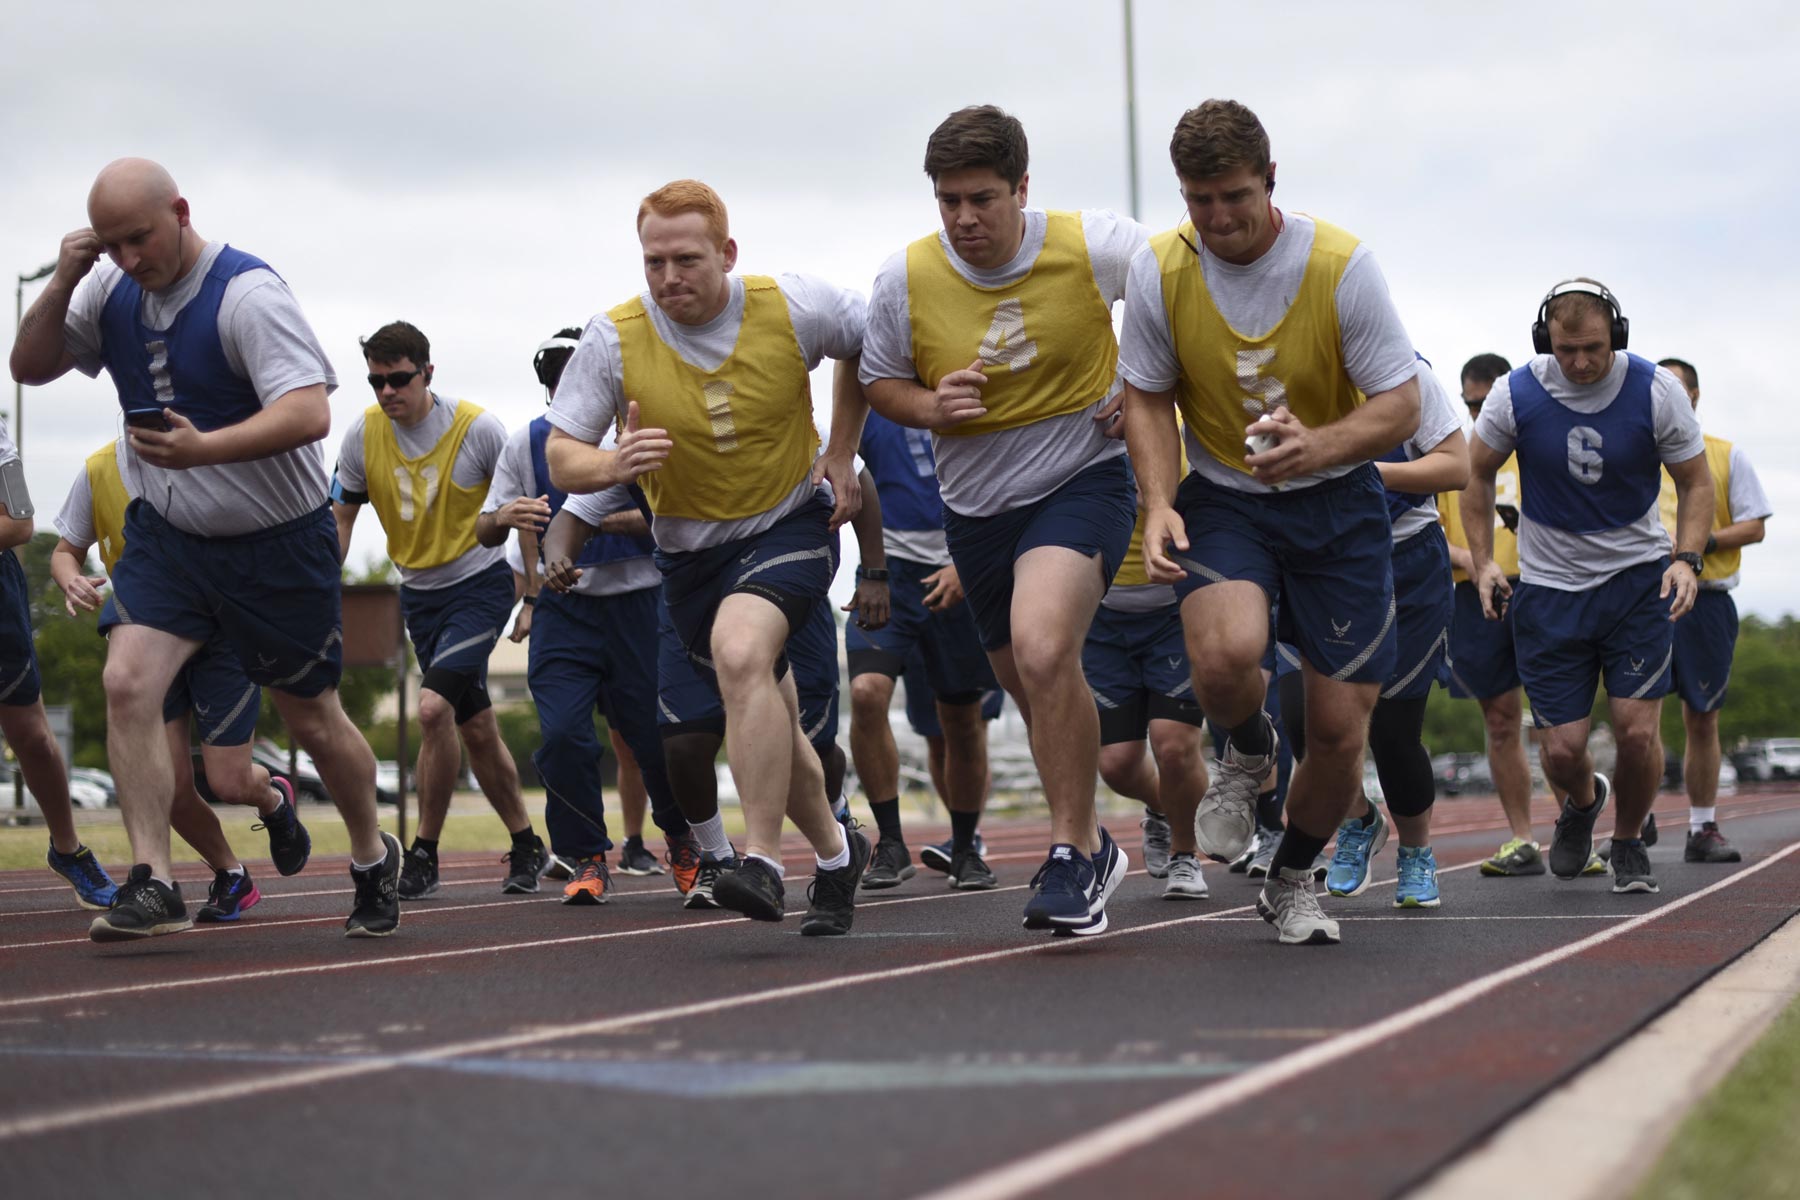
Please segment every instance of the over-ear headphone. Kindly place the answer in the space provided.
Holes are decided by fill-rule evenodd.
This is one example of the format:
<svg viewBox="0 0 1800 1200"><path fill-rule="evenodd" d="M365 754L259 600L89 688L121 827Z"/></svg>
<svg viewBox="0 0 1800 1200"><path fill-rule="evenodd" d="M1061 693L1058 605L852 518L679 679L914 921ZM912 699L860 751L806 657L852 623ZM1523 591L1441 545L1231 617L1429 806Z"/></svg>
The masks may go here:
<svg viewBox="0 0 1800 1200"><path fill-rule="evenodd" d="M1535 353L1552 354L1551 336L1548 328L1549 308L1553 300L1562 295L1577 293L1592 295L1600 299L1608 308L1610 315L1609 323L1610 349L1615 352L1627 349L1629 336L1629 321L1623 314L1616 298L1605 286L1576 278L1557 284L1543 299L1532 327L1532 339Z"/></svg>
<svg viewBox="0 0 1800 1200"><path fill-rule="evenodd" d="M561 330L556 336L541 343L534 354L533 369L541 385L548 389L554 386L568 360L577 348L581 331L572 327Z"/></svg>

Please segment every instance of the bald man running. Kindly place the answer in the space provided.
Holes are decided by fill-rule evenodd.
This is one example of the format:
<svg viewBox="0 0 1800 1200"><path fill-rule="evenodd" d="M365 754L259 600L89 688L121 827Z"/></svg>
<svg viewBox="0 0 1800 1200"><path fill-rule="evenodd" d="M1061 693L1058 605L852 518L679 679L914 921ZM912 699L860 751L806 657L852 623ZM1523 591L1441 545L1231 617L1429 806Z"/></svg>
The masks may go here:
<svg viewBox="0 0 1800 1200"><path fill-rule="evenodd" d="M189 204L163 167L143 159L121 159L102 169L88 196L89 225L64 237L52 278L22 322L9 362L16 381L41 386L75 368L90 376L109 371L124 413L135 502L126 517L126 543L100 623L110 636L107 662L108 752L136 865L90 933L96 941L130 940L185 930L193 923L170 872L170 809L174 777L162 720L162 700L182 665L215 635L223 635L255 683L270 689L289 731L315 760L350 833L354 898L347 936L383 936L397 928L400 846L377 827L373 754L337 699L342 645L337 539L320 440L329 432L333 370L292 294L267 263L223 243L208 243L191 225ZM94 268L103 251L112 263Z"/></svg>

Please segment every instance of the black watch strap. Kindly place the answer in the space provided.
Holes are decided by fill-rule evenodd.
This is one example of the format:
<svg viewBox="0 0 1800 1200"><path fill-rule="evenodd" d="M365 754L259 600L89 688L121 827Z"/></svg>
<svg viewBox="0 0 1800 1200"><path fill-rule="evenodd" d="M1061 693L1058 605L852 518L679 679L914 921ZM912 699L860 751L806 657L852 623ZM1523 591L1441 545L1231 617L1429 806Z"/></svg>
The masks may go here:
<svg viewBox="0 0 1800 1200"><path fill-rule="evenodd" d="M1703 571L1704 559L1700 553L1691 551L1676 553L1675 560L1689 565L1697 579Z"/></svg>
<svg viewBox="0 0 1800 1200"><path fill-rule="evenodd" d="M873 582L887 582L889 578L889 571L885 568L864 568L859 566L856 573L858 579Z"/></svg>

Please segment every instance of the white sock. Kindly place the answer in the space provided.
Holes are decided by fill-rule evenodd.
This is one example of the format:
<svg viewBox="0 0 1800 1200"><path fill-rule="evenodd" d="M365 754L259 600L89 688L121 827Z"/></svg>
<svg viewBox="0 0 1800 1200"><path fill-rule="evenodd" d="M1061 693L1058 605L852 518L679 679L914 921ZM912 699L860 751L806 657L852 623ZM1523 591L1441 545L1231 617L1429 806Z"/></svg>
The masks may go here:
<svg viewBox="0 0 1800 1200"><path fill-rule="evenodd" d="M831 871L840 870L850 865L850 849L847 837L840 828L839 832L840 848L830 859L819 856L815 851L815 858L819 871Z"/></svg>
<svg viewBox="0 0 1800 1200"><path fill-rule="evenodd" d="M1699 832L1705 823L1716 822L1716 807L1690 807L1690 831Z"/></svg>
<svg viewBox="0 0 1800 1200"><path fill-rule="evenodd" d="M363 864L358 862L352 857L351 865L353 870L362 871L367 871L384 864L387 860L388 853L384 846L384 852L381 858L371 863Z"/></svg>
<svg viewBox="0 0 1800 1200"><path fill-rule="evenodd" d="M731 857L733 851L729 840L724 831L721 814L716 813L713 817L698 823L690 823L690 830L703 852L717 859L725 859Z"/></svg>
<svg viewBox="0 0 1800 1200"><path fill-rule="evenodd" d="M746 854L746 858L755 860L763 863L779 878L785 878L785 868L780 862L763 855L753 854Z"/></svg>
<svg viewBox="0 0 1800 1200"><path fill-rule="evenodd" d="M227 874L232 876L241 877L246 874L246 868L241 864L236 867L227 870Z"/></svg>

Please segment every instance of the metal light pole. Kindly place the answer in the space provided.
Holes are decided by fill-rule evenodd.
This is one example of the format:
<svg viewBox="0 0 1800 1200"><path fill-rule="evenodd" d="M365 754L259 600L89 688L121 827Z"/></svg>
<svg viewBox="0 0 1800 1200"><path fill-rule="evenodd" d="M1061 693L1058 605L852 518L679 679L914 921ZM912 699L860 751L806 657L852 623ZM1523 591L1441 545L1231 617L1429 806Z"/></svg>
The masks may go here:
<svg viewBox="0 0 1800 1200"><path fill-rule="evenodd" d="M22 324L23 306L22 301L24 285L40 280L52 274L57 266L52 261L31 274L21 274L16 276L15 300L15 337ZM15 380L15 418L12 432L15 444L22 449L23 433L22 406L22 385Z"/></svg>
<svg viewBox="0 0 1800 1200"><path fill-rule="evenodd" d="M1133 0L1123 0L1124 34L1124 71L1130 208L1132 219L1141 221L1139 182L1137 126L1135 108L1135 82L1133 16Z"/></svg>

